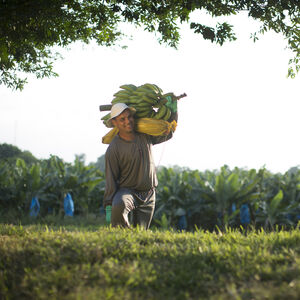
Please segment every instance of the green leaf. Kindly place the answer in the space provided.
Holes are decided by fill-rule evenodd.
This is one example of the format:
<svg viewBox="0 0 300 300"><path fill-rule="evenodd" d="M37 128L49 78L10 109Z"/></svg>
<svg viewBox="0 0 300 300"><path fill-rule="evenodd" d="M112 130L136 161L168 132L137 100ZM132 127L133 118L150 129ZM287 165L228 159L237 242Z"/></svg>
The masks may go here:
<svg viewBox="0 0 300 300"><path fill-rule="evenodd" d="M283 198L283 194L282 190L278 190L280 191L275 195L271 201L270 206L270 211L272 214L273 215L276 211Z"/></svg>

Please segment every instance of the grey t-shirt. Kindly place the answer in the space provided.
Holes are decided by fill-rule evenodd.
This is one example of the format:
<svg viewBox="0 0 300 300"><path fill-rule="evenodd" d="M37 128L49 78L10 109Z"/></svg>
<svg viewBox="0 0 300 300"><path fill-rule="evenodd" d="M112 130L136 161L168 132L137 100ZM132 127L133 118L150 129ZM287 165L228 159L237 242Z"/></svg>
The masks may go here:
<svg viewBox="0 0 300 300"><path fill-rule="evenodd" d="M117 190L121 187L125 187L137 191L147 191L154 187L156 187L158 183L156 173L154 161L152 155L152 145L160 143L169 140L173 134L171 133L167 136L160 136L156 137L141 133L136 133L135 140L133 141L126 141L118 136L117 134L108 147L105 156L105 165L106 185L104 197L104 206L111 205L113 197Z"/></svg>

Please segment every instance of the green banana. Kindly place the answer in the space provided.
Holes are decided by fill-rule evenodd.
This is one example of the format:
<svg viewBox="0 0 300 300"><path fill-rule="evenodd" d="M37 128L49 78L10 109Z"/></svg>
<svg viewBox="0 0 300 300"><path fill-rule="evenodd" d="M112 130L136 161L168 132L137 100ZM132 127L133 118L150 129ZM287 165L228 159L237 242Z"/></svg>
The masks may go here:
<svg viewBox="0 0 300 300"><path fill-rule="evenodd" d="M167 107L164 105L162 105L158 110L156 113L156 116L155 114L154 119L162 119L165 115L167 112Z"/></svg>
<svg viewBox="0 0 300 300"><path fill-rule="evenodd" d="M110 113L109 113L105 115L100 119L104 121L105 121L109 119L110 117Z"/></svg>
<svg viewBox="0 0 300 300"><path fill-rule="evenodd" d="M159 94L163 94L163 90L158 86L155 84L153 84L157 90L158 90Z"/></svg>
<svg viewBox="0 0 300 300"><path fill-rule="evenodd" d="M141 97L135 96L131 96L129 99L130 102L134 103L138 103L142 102L142 101Z"/></svg>
<svg viewBox="0 0 300 300"><path fill-rule="evenodd" d="M143 86L141 86L137 88L136 92L143 92L147 94L151 93L155 95L156 97L158 93L156 93L153 89Z"/></svg>
<svg viewBox="0 0 300 300"><path fill-rule="evenodd" d="M148 83L144 84L143 83L142 87L147 88L151 90L156 94L161 94L160 90L158 89L156 85Z"/></svg>
<svg viewBox="0 0 300 300"><path fill-rule="evenodd" d="M143 101L142 101L138 103L137 102L136 106L141 108L145 108L143 107L148 108L152 108L153 105L150 103Z"/></svg>
<svg viewBox="0 0 300 300"><path fill-rule="evenodd" d="M131 84L124 84L126 85L121 85L120 88L128 91L131 92L135 91L137 88L135 85Z"/></svg>
<svg viewBox="0 0 300 300"><path fill-rule="evenodd" d="M137 111L135 115L137 116L135 117L141 118L150 117L152 114L152 108L151 110L143 111Z"/></svg>
<svg viewBox="0 0 300 300"><path fill-rule="evenodd" d="M106 119L105 121L104 119L103 124L107 127L109 127Z"/></svg>
<svg viewBox="0 0 300 300"><path fill-rule="evenodd" d="M148 111L152 109L152 107L150 106L141 106L135 105L134 107L138 112L143 111Z"/></svg>
<svg viewBox="0 0 300 300"><path fill-rule="evenodd" d="M129 91L124 90L120 90L114 94L112 95L115 97L120 96L118 97L123 97L121 96L126 97L130 97L132 93L127 92Z"/></svg>
<svg viewBox="0 0 300 300"><path fill-rule="evenodd" d="M162 119L168 121L171 116L172 113L170 109L168 108L167 107L167 112L166 113Z"/></svg>
<svg viewBox="0 0 300 300"><path fill-rule="evenodd" d="M122 103L128 104L129 102L129 100L127 99L114 98L111 102L111 104Z"/></svg>
<svg viewBox="0 0 300 300"><path fill-rule="evenodd" d="M174 100L179 98L172 93L166 93L164 94L161 88L155 84L147 83L139 86L132 84L128 84L120 85L120 90L115 93L111 103L113 105L117 103L124 103L136 109L135 117L140 118L149 118L160 119L168 121L172 113L170 108L164 105L169 102L167 98L171 96ZM111 115L109 113L101 118L105 124Z"/></svg>
<svg viewBox="0 0 300 300"><path fill-rule="evenodd" d="M149 103L149 104L154 105L158 103L158 100L156 99L151 98L146 95L143 95L142 98L143 101Z"/></svg>

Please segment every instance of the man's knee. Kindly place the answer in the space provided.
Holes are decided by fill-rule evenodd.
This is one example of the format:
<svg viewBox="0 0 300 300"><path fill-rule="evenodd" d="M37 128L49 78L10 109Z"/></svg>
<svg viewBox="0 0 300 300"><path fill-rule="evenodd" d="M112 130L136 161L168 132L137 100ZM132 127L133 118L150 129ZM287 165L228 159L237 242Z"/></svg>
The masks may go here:
<svg viewBox="0 0 300 300"><path fill-rule="evenodd" d="M129 190L125 189L120 189L116 194L113 200L112 205L112 211L111 222L113 226L118 226L128 227L130 226L128 220L128 213L134 209L134 200L132 195L131 195Z"/></svg>
<svg viewBox="0 0 300 300"><path fill-rule="evenodd" d="M119 190L118 190L113 199L112 204L112 208L114 208L120 210L125 210L125 209L129 210L129 211L133 209L134 203L134 199L129 189L121 189Z"/></svg>

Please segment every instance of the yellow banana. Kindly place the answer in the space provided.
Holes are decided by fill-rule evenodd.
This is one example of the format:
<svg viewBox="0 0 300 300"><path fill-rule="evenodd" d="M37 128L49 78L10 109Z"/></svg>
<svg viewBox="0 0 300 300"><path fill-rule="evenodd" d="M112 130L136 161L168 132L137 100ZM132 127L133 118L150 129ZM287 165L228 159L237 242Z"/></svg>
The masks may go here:
<svg viewBox="0 0 300 300"><path fill-rule="evenodd" d="M110 144L110 143L114 137L116 134L117 136L117 134L119 130L118 131L117 127L115 127L111 129L106 135L102 137L102 143L106 144Z"/></svg>
<svg viewBox="0 0 300 300"><path fill-rule="evenodd" d="M136 125L135 126L137 131L140 132L155 136L166 135L174 128L173 124L168 122L164 120L156 120L152 118L141 118L136 121Z"/></svg>

